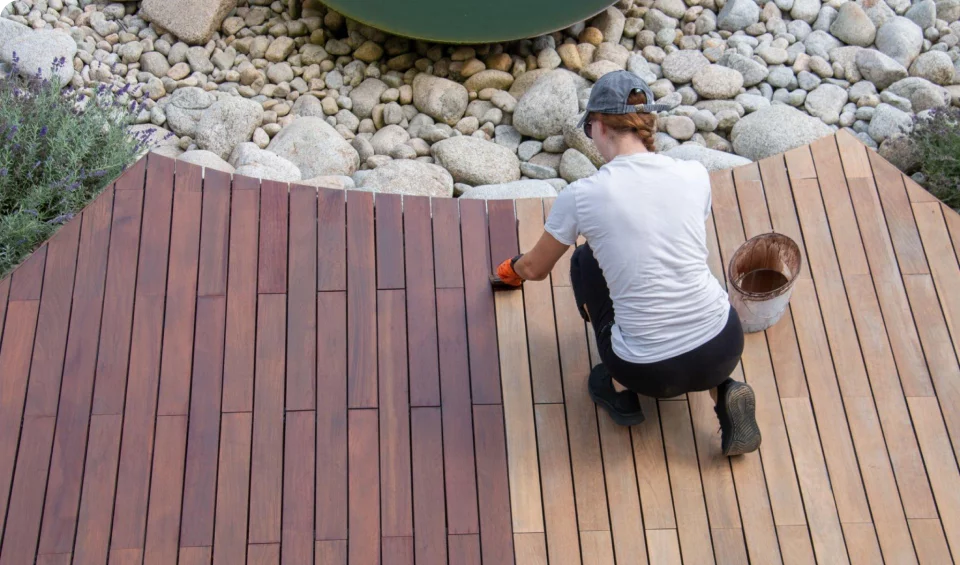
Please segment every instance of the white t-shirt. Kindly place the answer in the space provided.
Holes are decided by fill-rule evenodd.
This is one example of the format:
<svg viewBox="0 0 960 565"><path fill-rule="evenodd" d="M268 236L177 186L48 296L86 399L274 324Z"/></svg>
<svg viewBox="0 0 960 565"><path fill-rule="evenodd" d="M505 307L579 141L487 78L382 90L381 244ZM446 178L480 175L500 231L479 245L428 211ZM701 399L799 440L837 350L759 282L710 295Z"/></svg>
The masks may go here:
<svg viewBox="0 0 960 565"><path fill-rule="evenodd" d="M612 329L612 349L623 360L635 363L651 363L671 358L695 349L720 333L728 320L730 305L727 293L709 270L705 222L711 208L711 186L708 172L700 163L676 160L652 152L617 157L602 167L597 174L568 185L557 198L544 229L562 243L574 246L579 233L583 235L590 245L607 281L615 311L615 323Z"/></svg>

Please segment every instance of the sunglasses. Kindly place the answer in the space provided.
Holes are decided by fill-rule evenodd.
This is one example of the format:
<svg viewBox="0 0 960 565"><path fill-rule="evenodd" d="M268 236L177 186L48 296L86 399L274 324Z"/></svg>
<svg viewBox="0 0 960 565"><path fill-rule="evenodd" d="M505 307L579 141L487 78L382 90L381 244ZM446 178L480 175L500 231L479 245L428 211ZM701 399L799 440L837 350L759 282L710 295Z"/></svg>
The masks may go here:
<svg viewBox="0 0 960 565"><path fill-rule="evenodd" d="M587 138L592 140L592 126L593 120L588 119L584 125L584 131Z"/></svg>

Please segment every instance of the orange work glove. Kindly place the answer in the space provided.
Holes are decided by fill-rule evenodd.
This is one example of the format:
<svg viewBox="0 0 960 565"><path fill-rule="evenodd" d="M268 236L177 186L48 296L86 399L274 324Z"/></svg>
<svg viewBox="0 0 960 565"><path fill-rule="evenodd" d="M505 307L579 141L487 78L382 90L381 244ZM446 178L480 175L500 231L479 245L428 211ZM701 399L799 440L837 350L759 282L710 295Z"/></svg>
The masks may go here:
<svg viewBox="0 0 960 565"><path fill-rule="evenodd" d="M506 285L517 287L521 286L524 281L516 272L514 266L517 261L523 256L518 254L516 257L504 261L497 267L497 277Z"/></svg>

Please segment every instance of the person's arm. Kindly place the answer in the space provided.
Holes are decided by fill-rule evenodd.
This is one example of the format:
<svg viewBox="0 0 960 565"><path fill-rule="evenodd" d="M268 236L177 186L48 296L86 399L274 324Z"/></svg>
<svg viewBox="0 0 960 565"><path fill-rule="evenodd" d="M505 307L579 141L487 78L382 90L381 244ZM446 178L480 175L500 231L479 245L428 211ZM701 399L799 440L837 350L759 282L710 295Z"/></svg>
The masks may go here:
<svg viewBox="0 0 960 565"><path fill-rule="evenodd" d="M551 273L555 265L567 250L569 246L557 241L550 233L544 232L540 239L531 251L523 255L514 265L514 269L521 278L525 280L542 281Z"/></svg>

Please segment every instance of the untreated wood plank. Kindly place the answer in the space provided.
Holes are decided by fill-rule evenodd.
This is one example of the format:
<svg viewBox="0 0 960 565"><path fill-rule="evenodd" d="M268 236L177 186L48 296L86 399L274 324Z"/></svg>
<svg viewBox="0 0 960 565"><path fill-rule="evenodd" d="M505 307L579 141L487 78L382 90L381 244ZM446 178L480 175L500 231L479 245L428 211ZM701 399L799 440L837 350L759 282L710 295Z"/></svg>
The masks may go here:
<svg viewBox="0 0 960 565"><path fill-rule="evenodd" d="M373 199L371 193L353 192L348 194L347 207L348 331L350 347L348 353L348 407L353 408L371 408L377 406L377 305Z"/></svg>
<svg viewBox="0 0 960 565"><path fill-rule="evenodd" d="M447 521L449 534L468 534L479 533L477 490L477 479L475 466L473 424L468 364L466 314L462 289L441 289L436 290L440 372L442 402L444 474L447 505Z"/></svg>
<svg viewBox="0 0 960 565"><path fill-rule="evenodd" d="M791 181L816 178L816 169L810 154L810 150L809 146L803 146L783 153Z"/></svg>
<svg viewBox="0 0 960 565"><path fill-rule="evenodd" d="M318 223L317 287L317 291L341 291L346 290L346 278L347 274L346 257L346 222L345 191L320 188L317 193L318 205L317 217Z"/></svg>
<svg viewBox="0 0 960 565"><path fill-rule="evenodd" d="M718 563L724 563L748 565L749 562L743 538L743 531L739 528L712 528L711 533L713 539L715 558Z"/></svg>
<svg viewBox="0 0 960 565"><path fill-rule="evenodd" d="M764 563L782 563L782 558L778 542L775 523L762 464L760 454L751 453L738 458L732 458L731 462L743 526L743 537L746 543L746 549L751 562Z"/></svg>
<svg viewBox="0 0 960 565"><path fill-rule="evenodd" d="M271 295L260 294L258 303L256 369L251 473L249 543L255 544L280 542L281 536L281 507L282 503L284 411L283 407L284 397L286 298L283 294Z"/></svg>
<svg viewBox="0 0 960 565"><path fill-rule="evenodd" d="M655 399L641 396L640 400L646 420L641 424L631 428L634 459L637 470L637 479L644 524L648 530L676 530L676 523L661 429L658 404ZM657 563L652 554L651 561Z"/></svg>
<svg viewBox="0 0 960 565"><path fill-rule="evenodd" d="M814 555L809 528L806 526L793 525L795 526L777 526L777 531L781 549L784 565L814 565L816 562Z"/></svg>
<svg viewBox="0 0 960 565"><path fill-rule="evenodd" d="M676 530L670 529L648 530L645 532L650 558L650 562L665 565L682 565L679 543Z"/></svg>
<svg viewBox="0 0 960 565"><path fill-rule="evenodd" d="M73 548L73 562L77 565L92 565L107 562L114 499L116 471L118 462L122 421L122 415L92 415L90 421L89 434L83 483L76 526L76 536Z"/></svg>
<svg viewBox="0 0 960 565"><path fill-rule="evenodd" d="M25 417L22 426L20 447L17 458L16 470L7 510L10 514L3 535L3 551L0 555L0 565L16 565L34 562L39 538L44 495L55 426L56 416L42 416L40 417Z"/></svg>
<svg viewBox="0 0 960 565"><path fill-rule="evenodd" d="M402 289L405 285L403 244L403 207L402 196L395 194L377 194L375 200L377 277L377 288L382 290L387 289Z"/></svg>
<svg viewBox="0 0 960 565"><path fill-rule="evenodd" d="M347 565L348 553L346 540L331 540L329 541L317 541L315 551L315 565Z"/></svg>
<svg viewBox="0 0 960 565"><path fill-rule="evenodd" d="M941 207L953 244L956 253L960 258L960 215L954 210L942 203Z"/></svg>
<svg viewBox="0 0 960 565"><path fill-rule="evenodd" d="M952 337L955 351L960 355L960 297L952 289L960 288L960 271L954 249L947 231L940 203L923 203L913 205L915 216L940 300L944 316Z"/></svg>
<svg viewBox="0 0 960 565"><path fill-rule="evenodd" d="M222 416L216 504L214 544L214 565L229 565L243 562L246 557L251 449L252 413L229 413Z"/></svg>
<svg viewBox="0 0 960 565"><path fill-rule="evenodd" d="M717 433L718 423L714 409L714 402L707 391L687 394L700 466L701 481L711 528L739 529L741 525L735 487L729 460L721 453L720 434ZM742 381L742 376L735 373L732 378Z"/></svg>
<svg viewBox="0 0 960 565"><path fill-rule="evenodd" d="M314 559L314 501L316 444L315 437L316 430L315 415L313 411L287 412L285 419L283 509L281 554L282 562L290 564L312 563Z"/></svg>
<svg viewBox="0 0 960 565"><path fill-rule="evenodd" d="M919 562L923 565L928 564L947 563L951 562L950 552L945 539L942 525L939 519L916 519L908 521L917 552Z"/></svg>
<svg viewBox="0 0 960 565"><path fill-rule="evenodd" d="M410 406L441 406L438 361L438 346L433 243L430 202L429 198L407 198L404 202L404 224L403 239L405 259L405 269L411 279L406 291L406 299L410 393Z"/></svg>
<svg viewBox="0 0 960 565"><path fill-rule="evenodd" d="M551 564L557 565L580 565L580 551L572 473L566 427L566 417L563 404L542 404L535 407L535 412L540 463L547 547Z"/></svg>
<svg viewBox="0 0 960 565"><path fill-rule="evenodd" d="M383 537L405 537L413 535L411 479L409 393L406 359L406 327L405 296L402 290L378 290L378 356L380 360L379 376L380 460L381 491L386 494L381 499L381 528Z"/></svg>
<svg viewBox="0 0 960 565"><path fill-rule="evenodd" d="M145 563L156 564L169 563L177 559L179 551L178 535L180 531L181 513L181 503L183 499L183 476L188 424L186 416L158 416L157 421L156 441L151 488L151 497L148 517L144 556Z"/></svg>
<svg viewBox="0 0 960 565"><path fill-rule="evenodd" d="M380 492L378 432L378 417L377 410L349 410L349 542L349 563L378 563L380 558Z"/></svg>
<svg viewBox="0 0 960 565"><path fill-rule="evenodd" d="M929 273L929 269L901 172L875 152L868 150L868 155L873 172L891 240L895 249L900 271L904 274L922 274Z"/></svg>
<svg viewBox="0 0 960 565"><path fill-rule="evenodd" d="M484 564L514 564L514 554L511 527L510 505L503 411L499 405L479 405L473 407L474 417L474 431L476 442L476 458L482 556Z"/></svg>
<svg viewBox="0 0 960 565"><path fill-rule="evenodd" d="M877 542L877 534L872 523L850 523L848 524L843 524L843 528L848 552L850 557L850 561L852 565L865 565L883 562L880 547Z"/></svg>
<svg viewBox="0 0 960 565"><path fill-rule="evenodd" d="M287 410L314 410L316 396L315 387L317 362L316 357L317 337L316 279L317 273L317 207L315 203L317 193L315 188L293 185L290 194L289 260L288 271L288 301L291 306L288 310L286 381L286 400L285 405Z"/></svg>
<svg viewBox="0 0 960 565"><path fill-rule="evenodd" d="M256 184L249 186L248 177L238 177L232 192L228 286L222 412L238 412L251 411L253 406L254 374L256 343L256 323L257 305L259 188Z"/></svg>
<svg viewBox="0 0 960 565"><path fill-rule="evenodd" d="M228 261L230 240L231 178L228 173L207 168L205 172L203 198L202 231L199 261L199 276L197 292L198 296L224 296L227 292Z"/></svg>
<svg viewBox="0 0 960 565"><path fill-rule="evenodd" d="M323 292L318 294L318 311L324 312L324 323L318 326L317 407L316 453L323 455L316 458L316 536L318 540L335 540L347 538L347 490L348 482L347 459L347 349L346 292Z"/></svg>
<svg viewBox="0 0 960 565"><path fill-rule="evenodd" d="M44 243L25 260L12 274L10 278L11 282L9 297L9 301L39 300L41 295L44 273L44 265L48 249L48 244Z"/></svg>
<svg viewBox="0 0 960 565"><path fill-rule="evenodd" d="M463 278L464 273L462 260L459 200L451 199L432 199L431 203L433 219L433 243L436 289L451 288L463 288L464 283Z"/></svg>
<svg viewBox="0 0 960 565"><path fill-rule="evenodd" d="M501 390L496 333L496 318L493 292L489 281L491 260L485 203L481 200L460 201L464 288L468 326L469 356L473 404L497 404L501 402Z"/></svg>
<svg viewBox="0 0 960 565"><path fill-rule="evenodd" d="M853 135L849 131L841 129L837 131L836 135L819 139L814 145L825 140L829 140L836 143L843 158L843 172L847 178L855 179L872 177L873 173L867 155L867 147Z"/></svg>
<svg viewBox="0 0 960 565"><path fill-rule="evenodd" d="M798 221L791 187L783 155L776 155L759 161L760 172L773 229L791 238L800 247L803 264L801 268L801 277L809 278L809 267L802 235Z"/></svg>
<svg viewBox="0 0 960 565"><path fill-rule="evenodd" d="M906 174L901 174L901 177L906 187L909 199L911 203L924 203L939 202L939 200L932 194Z"/></svg>
<svg viewBox="0 0 960 565"><path fill-rule="evenodd" d="M612 421L608 414L604 413L598 417L603 459L603 463L608 495L611 526L616 557L618 562L647 563L647 553L643 537L637 533L644 531L637 481L638 474L635 467L629 428L618 425Z"/></svg>
<svg viewBox="0 0 960 565"><path fill-rule="evenodd" d="M446 563L447 549L446 519L444 490L438 487L443 483L443 446L441 408L421 407L411 409L411 429L413 473L413 515L415 536L414 545L416 562L429 565Z"/></svg>
<svg viewBox="0 0 960 565"><path fill-rule="evenodd" d="M258 290L259 294L273 294L287 292L288 206L288 184L271 181L263 181L260 190L260 214Z"/></svg>
<svg viewBox="0 0 960 565"><path fill-rule="evenodd" d="M583 561L584 565L614 565L614 554L609 531L582 531L580 535L583 554Z"/></svg>
<svg viewBox="0 0 960 565"><path fill-rule="evenodd" d="M518 533L514 535L516 565L547 565L547 554L545 537L543 533Z"/></svg>

